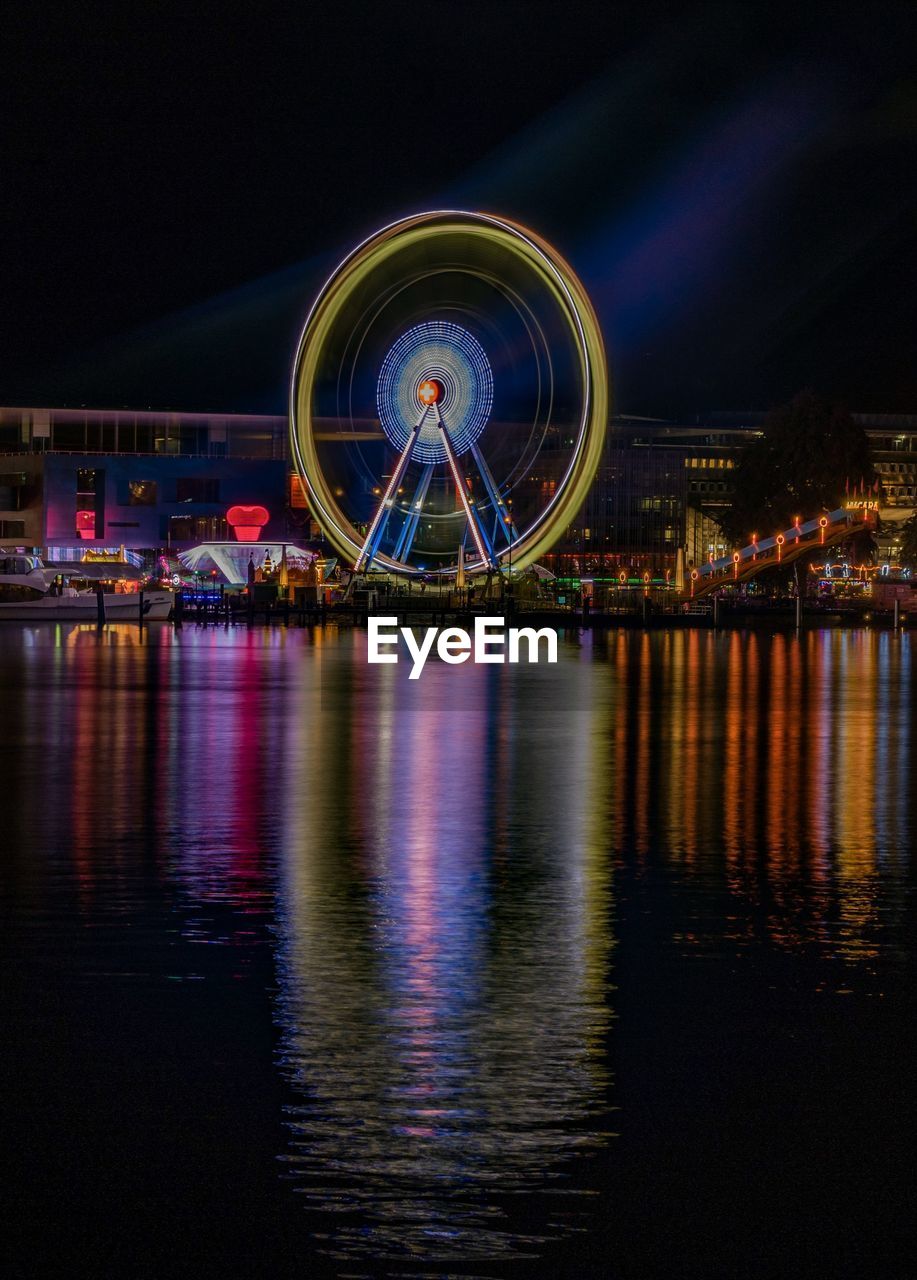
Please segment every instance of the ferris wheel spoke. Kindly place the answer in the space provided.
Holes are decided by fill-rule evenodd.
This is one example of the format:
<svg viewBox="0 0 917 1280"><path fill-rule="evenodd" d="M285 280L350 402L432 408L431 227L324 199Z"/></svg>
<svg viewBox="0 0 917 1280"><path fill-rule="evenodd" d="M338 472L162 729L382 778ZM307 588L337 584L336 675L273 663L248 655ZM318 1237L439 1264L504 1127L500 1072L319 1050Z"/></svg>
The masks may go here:
<svg viewBox="0 0 917 1280"><path fill-rule="evenodd" d="M492 547L477 513L469 499L465 483L461 474L453 446L449 436L445 421L437 405L436 412L444 450L453 478L457 494L464 509L468 524L478 553L483 563L496 568L496 561Z"/></svg>
<svg viewBox="0 0 917 1280"><path fill-rule="evenodd" d="M370 567L379 547L394 505L394 497L407 469L414 446L428 410L425 408L409 436L396 465L371 523L361 550L355 562L354 568L357 572Z"/></svg>
<svg viewBox="0 0 917 1280"><path fill-rule="evenodd" d="M434 469L433 464L428 463L424 467L414 495L393 552L393 559L400 561L406 561L410 555L413 542L420 521L422 508L429 488Z"/></svg>
<svg viewBox="0 0 917 1280"><path fill-rule="evenodd" d="M476 441L471 447L471 452L479 471L484 485L495 512L495 524L493 538L494 549L496 546L498 529L502 531L508 545L516 535L514 527L506 518L507 514L507 507L478 443Z"/></svg>

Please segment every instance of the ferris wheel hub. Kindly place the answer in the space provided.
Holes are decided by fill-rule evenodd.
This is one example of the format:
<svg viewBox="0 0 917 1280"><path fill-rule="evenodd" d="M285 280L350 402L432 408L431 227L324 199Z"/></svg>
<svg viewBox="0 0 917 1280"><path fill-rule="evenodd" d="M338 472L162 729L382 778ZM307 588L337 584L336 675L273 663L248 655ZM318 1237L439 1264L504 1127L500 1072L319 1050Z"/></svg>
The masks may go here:
<svg viewBox="0 0 917 1280"><path fill-rule="evenodd" d="M407 446L418 418L418 405L425 411L436 405L437 415L425 414L411 448L416 462L445 465L447 456L437 419L446 419L452 448L458 457L470 450L489 421L493 397L493 377L490 364L482 345L467 329L451 321L426 320L403 332L387 352L378 375L376 398L380 424L388 440L400 452Z"/></svg>
<svg viewBox="0 0 917 1280"><path fill-rule="evenodd" d="M444 389L442 383L435 379L425 379L418 388L417 393L418 399L423 406L430 407L441 399L443 394Z"/></svg>

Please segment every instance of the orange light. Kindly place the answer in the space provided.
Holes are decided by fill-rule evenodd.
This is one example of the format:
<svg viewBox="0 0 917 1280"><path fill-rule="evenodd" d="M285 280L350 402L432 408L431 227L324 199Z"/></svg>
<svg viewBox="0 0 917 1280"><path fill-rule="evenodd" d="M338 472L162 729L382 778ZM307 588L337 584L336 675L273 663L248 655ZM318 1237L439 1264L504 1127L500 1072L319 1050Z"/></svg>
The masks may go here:
<svg viewBox="0 0 917 1280"><path fill-rule="evenodd" d="M440 399L442 392L441 384L432 379L427 379L422 382L418 388L417 394L420 401L424 406L428 407L436 403Z"/></svg>

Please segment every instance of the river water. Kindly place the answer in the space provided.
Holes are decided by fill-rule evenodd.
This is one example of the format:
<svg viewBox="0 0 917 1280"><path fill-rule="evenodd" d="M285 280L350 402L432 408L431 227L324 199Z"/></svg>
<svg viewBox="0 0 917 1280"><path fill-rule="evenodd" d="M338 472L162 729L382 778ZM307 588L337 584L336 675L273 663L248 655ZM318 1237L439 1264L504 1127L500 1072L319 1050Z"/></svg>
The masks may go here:
<svg viewBox="0 0 917 1280"><path fill-rule="evenodd" d="M427 666L418 682L401 666L367 666L364 634L332 630L67 628L5 626L0 632L3 1098L12 1231L4 1240L15 1274L520 1277L905 1275L901 1254L915 1207L905 1134L913 1106L914 1025L917 639L885 633L612 632L566 636L557 666Z"/></svg>

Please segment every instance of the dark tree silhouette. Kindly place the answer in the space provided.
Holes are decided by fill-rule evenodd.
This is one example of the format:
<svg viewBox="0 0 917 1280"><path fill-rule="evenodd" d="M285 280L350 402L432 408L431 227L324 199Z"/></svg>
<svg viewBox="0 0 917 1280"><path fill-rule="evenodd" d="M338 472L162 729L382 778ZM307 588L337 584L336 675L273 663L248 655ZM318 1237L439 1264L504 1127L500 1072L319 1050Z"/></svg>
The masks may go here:
<svg viewBox="0 0 917 1280"><path fill-rule="evenodd" d="M917 565L917 513L905 521L901 527L900 558L903 564L913 566Z"/></svg>
<svg viewBox="0 0 917 1280"><path fill-rule="evenodd" d="M746 447L737 465L733 505L722 523L724 531L737 545L747 543L752 532L763 538L790 526L798 515L805 520L842 505L846 492L873 487L876 480L867 436L846 409L805 390L788 404L772 411L765 420L762 436Z"/></svg>

